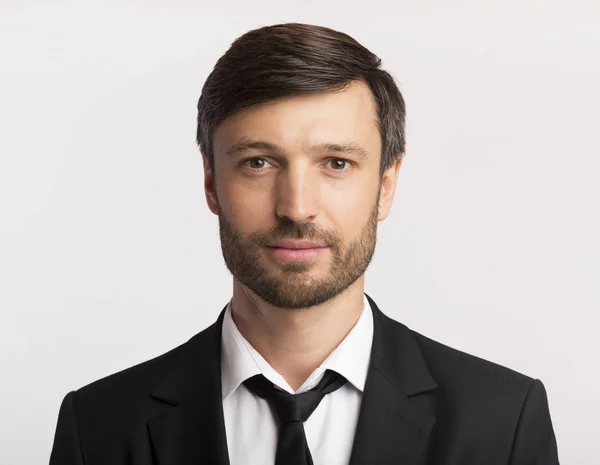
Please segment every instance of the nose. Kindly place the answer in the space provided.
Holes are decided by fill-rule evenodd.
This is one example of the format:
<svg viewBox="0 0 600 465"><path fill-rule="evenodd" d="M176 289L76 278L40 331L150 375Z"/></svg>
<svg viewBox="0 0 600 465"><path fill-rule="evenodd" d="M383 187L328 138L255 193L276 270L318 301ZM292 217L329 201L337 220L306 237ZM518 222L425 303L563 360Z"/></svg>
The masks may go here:
<svg viewBox="0 0 600 465"><path fill-rule="evenodd" d="M286 218L296 223L302 223L312 220L317 216L319 209L319 204L320 192L318 180L318 176L311 172L307 167L297 166L289 166L278 178L276 186L277 206L277 214L279 217Z"/></svg>

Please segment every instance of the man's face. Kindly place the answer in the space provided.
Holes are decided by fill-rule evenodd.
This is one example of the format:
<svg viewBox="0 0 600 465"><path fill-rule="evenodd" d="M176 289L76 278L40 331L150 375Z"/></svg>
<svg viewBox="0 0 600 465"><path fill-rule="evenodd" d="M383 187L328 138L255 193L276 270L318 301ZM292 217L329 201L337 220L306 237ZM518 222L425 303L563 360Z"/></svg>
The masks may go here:
<svg viewBox="0 0 600 465"><path fill-rule="evenodd" d="M338 295L363 275L372 258L376 242L377 223L386 217L390 207L399 165L389 171L392 178L383 182L391 185L391 196L388 188L384 206L380 205L381 187L379 173L381 142L376 123L376 110L372 95L364 83L356 82L342 92L284 98L248 109L223 122L214 133L215 175L211 173L205 158L205 188L209 207L219 218L221 245L225 262L235 279L265 301L280 308L305 308L320 304ZM313 242L325 245L316 256L308 258L283 258L271 246L282 240ZM351 149L336 150L333 146L312 150L318 144L350 145L363 151L364 157Z"/></svg>

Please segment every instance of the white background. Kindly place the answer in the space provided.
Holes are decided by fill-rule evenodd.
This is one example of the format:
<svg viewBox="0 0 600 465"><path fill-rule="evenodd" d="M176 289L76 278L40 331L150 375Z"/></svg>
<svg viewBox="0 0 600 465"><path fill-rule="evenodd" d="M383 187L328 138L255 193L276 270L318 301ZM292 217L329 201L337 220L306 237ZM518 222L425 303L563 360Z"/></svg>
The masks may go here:
<svg viewBox="0 0 600 465"><path fill-rule="evenodd" d="M598 464L599 375L600 151L598 147L600 64L599 8L596 2L452 1L285 2L275 1L183 2L182 1L96 2L2 1L0 13L0 464L27 465L48 462L60 402L68 391L168 351L212 323L231 296L231 278L221 255L217 218L206 207L201 156L195 144L196 103L204 81L216 61L235 38L252 28L287 21L315 23L343 30L380 56L397 80L407 102L407 149L390 218L380 224L375 258L367 273L366 290L387 314L428 337L542 380L547 391L562 464Z"/></svg>

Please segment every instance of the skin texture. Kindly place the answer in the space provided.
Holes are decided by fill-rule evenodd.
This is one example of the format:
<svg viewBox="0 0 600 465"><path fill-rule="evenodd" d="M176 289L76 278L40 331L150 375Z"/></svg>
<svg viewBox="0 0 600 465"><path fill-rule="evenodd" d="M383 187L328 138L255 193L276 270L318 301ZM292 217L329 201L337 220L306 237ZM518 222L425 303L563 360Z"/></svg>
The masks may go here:
<svg viewBox="0 0 600 465"><path fill-rule="evenodd" d="M396 161L379 180L381 140L376 124L376 109L372 94L364 82L356 81L342 91L283 98L244 110L220 124L214 134L215 173L210 172L208 161L204 156L205 192L209 209L218 216L222 250L226 265L233 275L232 315L238 329L252 345L284 378L293 390L297 390L314 369L318 367L348 334L357 321L363 308L364 274L374 254L378 221L384 221L390 211L401 161ZM313 260L291 262L276 259L265 245L284 239L316 242L329 247ZM310 147L319 143L355 144L365 149L366 159L352 153L328 150L310 151ZM226 153L236 143L248 139L276 145L279 149L253 148L231 154Z"/></svg>

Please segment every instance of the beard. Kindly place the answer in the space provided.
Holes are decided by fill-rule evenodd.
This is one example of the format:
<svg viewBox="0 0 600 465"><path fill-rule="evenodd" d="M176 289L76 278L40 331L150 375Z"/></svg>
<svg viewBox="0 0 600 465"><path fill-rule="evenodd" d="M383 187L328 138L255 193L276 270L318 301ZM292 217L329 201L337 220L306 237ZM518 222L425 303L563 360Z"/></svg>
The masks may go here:
<svg viewBox="0 0 600 465"><path fill-rule="evenodd" d="M276 307L294 309L309 308L323 303L340 294L364 274L373 257L376 243L379 195L359 236L347 246L337 234L321 231L312 223L296 223L286 218L282 219L277 226L266 232L255 232L248 235L241 234L223 214L219 212L219 227L222 251L227 268L237 280L266 302ZM310 272L317 263L310 261L273 261L269 267L265 266L265 246L285 239L311 241L328 245L331 256L328 274L323 277L313 277Z"/></svg>

